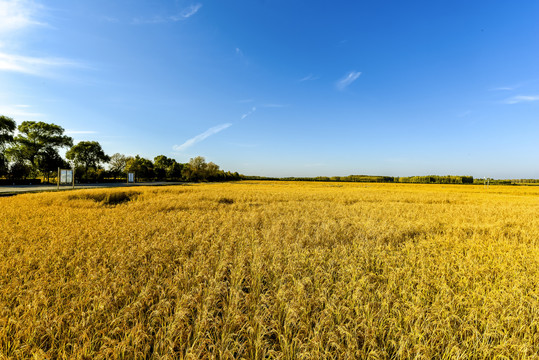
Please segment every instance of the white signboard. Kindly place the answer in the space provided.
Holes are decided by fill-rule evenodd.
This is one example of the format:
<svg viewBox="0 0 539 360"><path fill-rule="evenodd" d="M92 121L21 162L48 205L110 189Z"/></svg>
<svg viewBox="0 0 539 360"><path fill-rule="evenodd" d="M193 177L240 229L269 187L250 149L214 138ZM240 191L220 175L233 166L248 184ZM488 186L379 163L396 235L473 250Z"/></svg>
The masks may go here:
<svg viewBox="0 0 539 360"><path fill-rule="evenodd" d="M135 174L131 172L129 173L128 174L128 183L134 183L135 181Z"/></svg>
<svg viewBox="0 0 539 360"><path fill-rule="evenodd" d="M73 170L60 169L60 183L63 184L71 184L73 181Z"/></svg>

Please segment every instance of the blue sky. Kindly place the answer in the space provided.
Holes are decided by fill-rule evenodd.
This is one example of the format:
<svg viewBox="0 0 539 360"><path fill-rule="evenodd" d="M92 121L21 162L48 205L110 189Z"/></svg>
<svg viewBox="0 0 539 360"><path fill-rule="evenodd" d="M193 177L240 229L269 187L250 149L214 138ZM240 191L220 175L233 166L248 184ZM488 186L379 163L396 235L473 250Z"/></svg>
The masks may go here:
<svg viewBox="0 0 539 360"><path fill-rule="evenodd" d="M300 176L367 174L401 176L435 174L453 174L507 178L539 178L539 1L291 1L269 0L231 1L122 1L88 0L26 1L0 0L0 114L13 117L19 123L26 120L51 122L61 125L76 140L98 140L109 155L117 152L151 158L162 153L183 163L200 154L225 169L251 175Z"/></svg>

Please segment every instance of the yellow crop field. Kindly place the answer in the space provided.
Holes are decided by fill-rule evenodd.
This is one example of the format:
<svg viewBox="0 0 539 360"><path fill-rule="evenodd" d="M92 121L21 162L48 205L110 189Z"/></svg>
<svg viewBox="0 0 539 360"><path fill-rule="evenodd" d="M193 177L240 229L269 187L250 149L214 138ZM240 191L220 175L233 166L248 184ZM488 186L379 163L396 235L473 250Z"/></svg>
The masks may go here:
<svg viewBox="0 0 539 360"><path fill-rule="evenodd" d="M539 187L432 185L265 182L242 182L161 187L84 190L21 195L0 199L0 359L255 359L448 358L473 359L510 358L539 358Z"/></svg>

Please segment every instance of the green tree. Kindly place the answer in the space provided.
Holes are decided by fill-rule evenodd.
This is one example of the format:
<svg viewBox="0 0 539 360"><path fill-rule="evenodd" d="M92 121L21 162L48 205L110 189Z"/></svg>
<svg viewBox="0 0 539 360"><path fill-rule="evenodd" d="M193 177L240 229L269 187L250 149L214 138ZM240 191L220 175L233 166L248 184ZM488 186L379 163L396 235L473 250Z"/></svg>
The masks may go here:
<svg viewBox="0 0 539 360"><path fill-rule="evenodd" d="M204 180L206 177L206 172L207 164L205 158L201 156L194 157L196 158L191 158L189 162L185 168L183 173L186 178L190 181L195 181Z"/></svg>
<svg viewBox="0 0 539 360"><path fill-rule="evenodd" d="M70 166L60 155L55 149L48 147L41 151L36 158L36 165L41 172L46 176L48 182L49 182L51 173L55 174L58 168L64 168Z"/></svg>
<svg viewBox="0 0 539 360"><path fill-rule="evenodd" d="M184 167L184 164L181 164L174 159L169 158L164 155L158 155L153 160L153 168L157 179L161 180L165 179L172 180L180 180L182 176L182 171Z"/></svg>
<svg viewBox="0 0 539 360"><path fill-rule="evenodd" d="M206 166L205 173L205 177L207 180L214 181L218 180L220 175L219 166L213 162L209 162Z"/></svg>
<svg viewBox="0 0 539 360"><path fill-rule="evenodd" d="M154 165L154 171L156 176L158 180L162 180L166 178L167 176L167 170L172 166L174 159L169 158L164 155L159 155L154 158L153 167Z"/></svg>
<svg viewBox="0 0 539 360"><path fill-rule="evenodd" d="M122 174L124 174L126 170L126 167L128 158L124 155L119 153L115 153L110 157L109 166L109 170L115 179Z"/></svg>
<svg viewBox="0 0 539 360"><path fill-rule="evenodd" d="M32 168L23 162L19 161L14 161L16 162L12 162L9 168L9 177L14 180L19 179L23 179L27 178L30 175Z"/></svg>
<svg viewBox="0 0 539 360"><path fill-rule="evenodd" d="M96 141L81 141L76 145L66 152L66 158L73 161L76 166L82 166L84 169L85 178L88 179L88 172L90 168L97 169L98 165L102 163L110 161L110 157L105 154L100 144Z"/></svg>
<svg viewBox="0 0 539 360"><path fill-rule="evenodd" d="M137 178L148 180L150 180L154 178L153 164L150 160L143 158L138 155L134 157L130 157L127 159L126 170L128 172L135 172Z"/></svg>
<svg viewBox="0 0 539 360"><path fill-rule="evenodd" d="M158 180L166 179L171 180L177 180L181 179L182 175L182 171L184 167L184 164L178 163L175 159L166 157L165 155L160 155L154 158L154 172Z"/></svg>
<svg viewBox="0 0 539 360"><path fill-rule="evenodd" d="M7 159L2 152L1 154L0 152L0 177L7 175L9 170L8 166L8 162Z"/></svg>
<svg viewBox="0 0 539 360"><path fill-rule="evenodd" d="M8 172L8 161L5 155L7 145L13 143L13 134L16 128L16 124L14 120L6 116L0 115L0 176L5 176Z"/></svg>
<svg viewBox="0 0 539 360"><path fill-rule="evenodd" d="M46 153L50 153L51 149L56 151L60 148L74 145L71 137L64 135L64 129L58 125L41 122L27 121L23 121L18 127L19 134L14 138L15 146L8 149L7 155L14 156L20 160L27 161L34 170L39 170L38 165L36 161L39 156L46 156Z"/></svg>
<svg viewBox="0 0 539 360"><path fill-rule="evenodd" d="M13 134L16 128L16 122L11 118L6 116L0 115L0 149L3 153L7 145L13 142L14 138L13 139Z"/></svg>
<svg viewBox="0 0 539 360"><path fill-rule="evenodd" d="M189 181L217 181L226 179L226 174L221 169L220 171L219 166L212 162L206 163L205 157L199 156L190 159L189 163L184 165L182 170L182 174L185 179Z"/></svg>
<svg viewBox="0 0 539 360"><path fill-rule="evenodd" d="M176 180L180 180L182 176L182 172L185 164L179 163L173 159L173 161L171 165L167 170L167 178L173 179Z"/></svg>

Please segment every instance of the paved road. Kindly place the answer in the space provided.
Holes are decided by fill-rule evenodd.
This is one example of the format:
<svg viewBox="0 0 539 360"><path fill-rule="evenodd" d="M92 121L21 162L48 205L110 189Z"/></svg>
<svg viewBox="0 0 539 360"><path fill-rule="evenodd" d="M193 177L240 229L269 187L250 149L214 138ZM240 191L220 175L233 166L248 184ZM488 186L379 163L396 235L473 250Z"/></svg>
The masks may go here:
<svg viewBox="0 0 539 360"><path fill-rule="evenodd" d="M138 183L133 183L129 184L125 183L110 183L88 184L76 184L75 189L103 188L120 187L149 186L179 185L186 184L183 182L142 182ZM15 185L13 186L0 186L0 196L10 195L12 194L28 192L55 191L57 190L57 185ZM64 185L60 187L60 190L71 190L73 187Z"/></svg>

